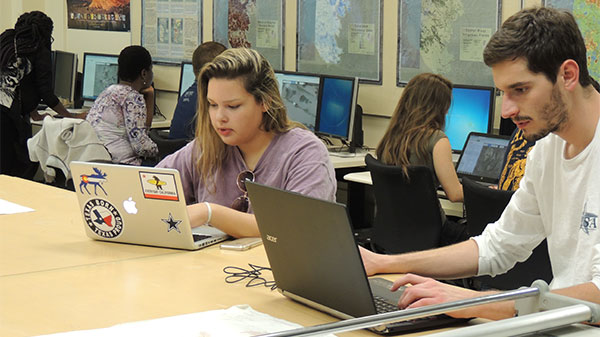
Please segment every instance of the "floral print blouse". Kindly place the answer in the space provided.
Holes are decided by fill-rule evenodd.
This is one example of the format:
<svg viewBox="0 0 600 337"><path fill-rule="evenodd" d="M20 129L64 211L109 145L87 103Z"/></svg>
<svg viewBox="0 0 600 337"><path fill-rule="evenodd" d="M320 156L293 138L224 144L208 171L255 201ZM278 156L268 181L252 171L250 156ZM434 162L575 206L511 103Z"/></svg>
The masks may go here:
<svg viewBox="0 0 600 337"><path fill-rule="evenodd" d="M142 164L142 157L152 157L157 155L158 151L157 145L149 138L145 123L147 114L144 96L129 85L115 84L105 89L96 99L86 118L95 130L98 136L110 153L114 163L137 165Z"/></svg>

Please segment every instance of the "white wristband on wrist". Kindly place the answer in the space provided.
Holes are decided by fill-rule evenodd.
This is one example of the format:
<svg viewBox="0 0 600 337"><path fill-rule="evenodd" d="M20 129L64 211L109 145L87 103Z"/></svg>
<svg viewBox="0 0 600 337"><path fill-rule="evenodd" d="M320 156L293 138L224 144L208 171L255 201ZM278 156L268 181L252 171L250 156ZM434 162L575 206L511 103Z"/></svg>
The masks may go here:
<svg viewBox="0 0 600 337"><path fill-rule="evenodd" d="M211 207L209 203L205 201L204 204L206 205L207 209L208 216L207 217L206 225L210 225L210 224L212 217L212 211Z"/></svg>

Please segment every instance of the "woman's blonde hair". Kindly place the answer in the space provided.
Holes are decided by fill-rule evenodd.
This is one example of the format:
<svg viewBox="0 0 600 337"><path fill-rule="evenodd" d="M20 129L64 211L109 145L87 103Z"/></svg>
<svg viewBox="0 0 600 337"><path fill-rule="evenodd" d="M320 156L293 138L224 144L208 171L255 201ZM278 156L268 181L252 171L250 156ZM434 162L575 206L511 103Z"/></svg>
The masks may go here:
<svg viewBox="0 0 600 337"><path fill-rule="evenodd" d="M407 175L407 167L410 163L410 157L413 150L417 158L424 160L430 155L427 149L430 138L436 130L444 130L445 122L445 117L451 103L452 91L452 83L442 76L429 73L423 73L412 78L404 89L396 107L388 128L378 146L376 152L379 160L385 164L403 167L405 175Z"/></svg>
<svg viewBox="0 0 600 337"><path fill-rule="evenodd" d="M280 95L278 84L273 70L268 60L255 50L244 48L233 48L225 51L217 56L203 67L198 78L198 106L197 110L198 118L195 138L197 142L198 160L196 165L201 175L201 179L205 186L212 182L211 190L216 190L214 178L228 157L227 146L221 139L213 128L211 122L208 109L207 92L208 82L213 78L240 80L246 91L252 95L258 104L264 104L266 110L263 114L260 129L266 132L282 133L301 125L288 119L286 108Z"/></svg>

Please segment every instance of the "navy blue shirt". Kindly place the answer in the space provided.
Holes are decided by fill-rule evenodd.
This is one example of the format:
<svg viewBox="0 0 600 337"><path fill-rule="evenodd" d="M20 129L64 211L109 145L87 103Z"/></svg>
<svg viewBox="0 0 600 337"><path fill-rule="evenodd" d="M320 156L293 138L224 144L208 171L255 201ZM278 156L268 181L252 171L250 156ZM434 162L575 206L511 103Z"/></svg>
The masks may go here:
<svg viewBox="0 0 600 337"><path fill-rule="evenodd" d="M195 118L197 106L197 84L195 81L183 94L179 99L171 122L169 136L170 139L193 139L194 137L196 126L196 118Z"/></svg>

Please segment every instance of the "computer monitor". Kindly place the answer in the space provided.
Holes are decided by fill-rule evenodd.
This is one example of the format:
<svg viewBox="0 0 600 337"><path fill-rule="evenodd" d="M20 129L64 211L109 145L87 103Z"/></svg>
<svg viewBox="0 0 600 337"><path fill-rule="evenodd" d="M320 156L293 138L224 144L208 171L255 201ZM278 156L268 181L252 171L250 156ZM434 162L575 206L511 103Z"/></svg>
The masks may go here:
<svg viewBox="0 0 600 337"><path fill-rule="evenodd" d="M118 83L118 55L99 54L91 53L84 53L83 75L82 98L87 101L94 101L102 91L110 85Z"/></svg>
<svg viewBox="0 0 600 337"><path fill-rule="evenodd" d="M276 71L275 73L279 86L280 93L287 110L288 116L291 120L302 123L309 129L314 132L316 130L317 118L317 111L320 83L320 76L308 74L280 71Z"/></svg>
<svg viewBox="0 0 600 337"><path fill-rule="evenodd" d="M56 96L70 102L74 102L75 92L75 87L77 68L77 55L73 53L58 50L54 50L52 55L53 81L54 92Z"/></svg>
<svg viewBox="0 0 600 337"><path fill-rule="evenodd" d="M181 97L186 90L193 84L196 79L193 71L193 67L191 62L185 62L185 61L181 63L180 79L179 86L179 97Z"/></svg>
<svg viewBox="0 0 600 337"><path fill-rule="evenodd" d="M323 75L321 78L321 88L319 93L317 133L327 136L341 139L348 142L352 142L355 114L358 92L358 78L342 77Z"/></svg>
<svg viewBox="0 0 600 337"><path fill-rule="evenodd" d="M490 133L492 129L494 109L494 95L495 91L493 87L461 85L454 85L452 91L452 102L445 121L445 132L450 142L451 147L454 152L460 152L470 132Z"/></svg>

